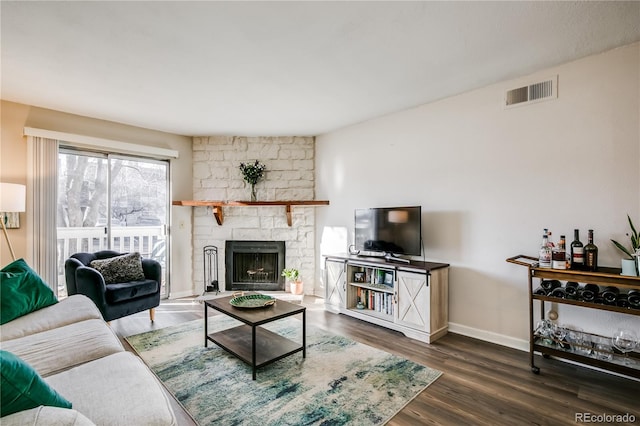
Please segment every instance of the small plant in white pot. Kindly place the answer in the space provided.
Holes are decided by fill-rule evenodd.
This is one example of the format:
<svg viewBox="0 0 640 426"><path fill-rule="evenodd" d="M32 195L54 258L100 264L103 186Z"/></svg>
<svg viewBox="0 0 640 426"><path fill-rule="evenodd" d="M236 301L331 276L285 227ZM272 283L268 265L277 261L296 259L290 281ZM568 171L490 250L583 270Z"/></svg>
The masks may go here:
<svg viewBox="0 0 640 426"><path fill-rule="evenodd" d="M294 268L287 268L282 271L282 276L286 278L289 283L290 287L290 291L292 294L299 295L303 293L303 283L301 279L300 280L300 275L298 270Z"/></svg>
<svg viewBox="0 0 640 426"><path fill-rule="evenodd" d="M627 215L629 224L631 229L631 234L627 233L626 235L630 237L631 246L631 250L620 243L612 239L612 243L620 250L629 257L626 259L622 259L622 274L627 275L638 276L638 266L636 258L638 252L640 252L640 235L636 229L629 215Z"/></svg>

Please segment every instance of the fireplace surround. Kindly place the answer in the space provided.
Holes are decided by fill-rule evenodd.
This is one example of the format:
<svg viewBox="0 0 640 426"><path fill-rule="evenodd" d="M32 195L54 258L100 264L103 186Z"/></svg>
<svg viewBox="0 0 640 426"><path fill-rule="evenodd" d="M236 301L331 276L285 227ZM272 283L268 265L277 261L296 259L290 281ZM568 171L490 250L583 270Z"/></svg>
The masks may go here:
<svg viewBox="0 0 640 426"><path fill-rule="evenodd" d="M226 286L232 290L258 291L281 291L285 289L284 280L281 273L285 266L285 241L250 241L230 240L225 242L225 270Z"/></svg>
<svg viewBox="0 0 640 426"><path fill-rule="evenodd" d="M267 172L263 180L257 185L258 199L263 201L284 200L315 200L315 141L313 137L265 137L206 136L193 138L193 200L245 200L249 198L250 189L243 180L238 168L239 162L252 162L258 159L267 166ZM211 207L193 207L193 248L195 253L200 253L204 246L214 245L219 248L220 264L219 286L221 291L231 291L231 283L227 281L226 250L226 241L284 241L286 245L285 267L296 267L305 282L305 294L323 293L323 289L318 280L315 219L317 207L298 205L291 207L291 226L289 226L287 213L284 206L247 206L222 206L223 223L218 226ZM203 264L202 256L195 256L193 263L193 278L195 290L203 288L202 276Z"/></svg>

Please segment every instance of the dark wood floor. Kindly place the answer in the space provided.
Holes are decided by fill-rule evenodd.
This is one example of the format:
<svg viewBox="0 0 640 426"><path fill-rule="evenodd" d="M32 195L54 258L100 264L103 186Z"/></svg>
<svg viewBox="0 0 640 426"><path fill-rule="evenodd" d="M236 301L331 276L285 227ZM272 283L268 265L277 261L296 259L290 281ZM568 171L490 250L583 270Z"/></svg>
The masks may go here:
<svg viewBox="0 0 640 426"><path fill-rule="evenodd" d="M308 323L329 331L407 358L416 362L442 371L443 375L410 403L387 424L394 425L438 424L443 425L524 425L576 425L576 416L586 412L592 415L615 415L629 413L635 416L635 424L640 424L640 381L621 377L556 360L537 357L536 363L542 370L538 376L530 372L528 353L450 333L433 344L427 344L410 339L399 333L342 315L331 314L324 311L321 299L305 297ZM203 305L190 299L163 302L156 312L155 322L151 323L146 312L113 321L111 325L120 337L169 326L203 317ZM193 425L191 420L176 403L176 410L180 425Z"/></svg>

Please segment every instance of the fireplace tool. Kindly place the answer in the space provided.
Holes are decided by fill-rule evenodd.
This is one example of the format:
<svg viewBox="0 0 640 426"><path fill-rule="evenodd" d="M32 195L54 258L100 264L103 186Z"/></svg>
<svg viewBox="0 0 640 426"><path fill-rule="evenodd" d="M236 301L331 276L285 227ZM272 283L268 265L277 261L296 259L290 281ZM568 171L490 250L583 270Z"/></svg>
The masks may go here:
<svg viewBox="0 0 640 426"><path fill-rule="evenodd" d="M218 268L218 247L209 245L203 248L204 262L204 290L203 295L209 292L214 292L219 293Z"/></svg>

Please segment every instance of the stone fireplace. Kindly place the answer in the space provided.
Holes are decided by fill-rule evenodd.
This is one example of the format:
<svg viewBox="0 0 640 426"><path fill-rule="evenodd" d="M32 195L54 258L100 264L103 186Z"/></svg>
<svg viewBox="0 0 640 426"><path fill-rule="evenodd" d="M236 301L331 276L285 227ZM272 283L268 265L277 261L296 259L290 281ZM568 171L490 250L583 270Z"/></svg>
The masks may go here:
<svg viewBox="0 0 640 426"><path fill-rule="evenodd" d="M227 288L232 290L265 291L284 291L284 281L281 273L285 266L285 241L240 241L232 240L225 243L225 264Z"/></svg>
<svg viewBox="0 0 640 426"><path fill-rule="evenodd" d="M243 181L239 163L258 160L266 166L265 177L256 185L258 201L299 200L315 200L315 141L313 137L249 137L212 136L193 138L193 200L210 200L241 201L250 199L250 186ZM315 250L316 239L315 224L316 207L296 206L291 209L292 226L288 226L285 206L224 206L224 221L222 225L217 224L210 207L197 207L193 209L193 253L201 253L204 246L213 245L218 248L220 261L220 291L232 291L238 284L233 284L233 275L229 275L227 263L231 254L227 252L227 241L276 241L284 243L285 250L282 256L285 268L297 268L305 284L305 293L312 295L315 289L317 256ZM193 272L195 293L201 292L204 285L202 279L203 261L200 256L194 256ZM243 268L250 270L256 279L264 272L257 269ZM277 276L279 280L280 289L284 289L284 278Z"/></svg>

